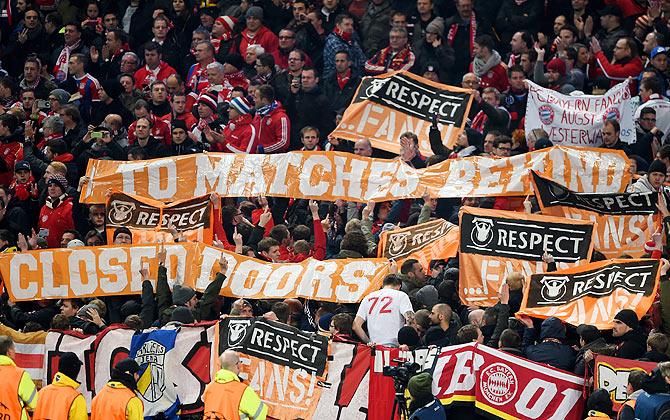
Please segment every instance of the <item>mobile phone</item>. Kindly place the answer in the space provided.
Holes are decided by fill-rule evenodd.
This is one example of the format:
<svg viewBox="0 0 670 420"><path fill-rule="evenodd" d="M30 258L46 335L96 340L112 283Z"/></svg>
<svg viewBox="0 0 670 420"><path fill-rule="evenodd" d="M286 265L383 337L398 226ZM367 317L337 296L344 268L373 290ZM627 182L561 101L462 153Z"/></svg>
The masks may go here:
<svg viewBox="0 0 670 420"><path fill-rule="evenodd" d="M103 133L100 131L93 131L91 134L91 138L94 139L101 139L103 137Z"/></svg>
<svg viewBox="0 0 670 420"><path fill-rule="evenodd" d="M50 109L50 102L47 100L41 99L37 99L37 107L40 109Z"/></svg>

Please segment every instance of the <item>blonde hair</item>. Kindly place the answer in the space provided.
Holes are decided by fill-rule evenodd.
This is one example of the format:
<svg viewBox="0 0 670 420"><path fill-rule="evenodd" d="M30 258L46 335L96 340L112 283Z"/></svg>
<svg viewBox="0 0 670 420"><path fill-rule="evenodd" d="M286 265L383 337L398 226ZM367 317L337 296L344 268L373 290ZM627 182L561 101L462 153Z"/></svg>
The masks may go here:
<svg viewBox="0 0 670 420"><path fill-rule="evenodd" d="M514 273L510 273L506 279L506 281L509 286L510 291L519 290L523 288L524 278L523 274L518 272L512 272Z"/></svg>
<svg viewBox="0 0 670 420"><path fill-rule="evenodd" d="M64 176L67 174L67 168L65 164L61 162L52 162L48 165L51 166L55 171Z"/></svg>

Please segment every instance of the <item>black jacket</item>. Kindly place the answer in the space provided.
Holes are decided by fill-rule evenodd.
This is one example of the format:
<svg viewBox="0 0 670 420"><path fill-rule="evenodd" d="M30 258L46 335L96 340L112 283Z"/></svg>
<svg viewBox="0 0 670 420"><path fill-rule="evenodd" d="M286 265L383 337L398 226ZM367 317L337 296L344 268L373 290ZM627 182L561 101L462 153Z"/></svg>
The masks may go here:
<svg viewBox="0 0 670 420"><path fill-rule="evenodd" d="M152 136L150 136L147 143L144 147L140 146L139 142L136 142L135 145L143 149L148 159L150 159L169 156L169 151L165 145L158 140Z"/></svg>
<svg viewBox="0 0 670 420"><path fill-rule="evenodd" d="M523 341L524 354L526 358L539 363L544 363L549 365L569 372L573 371L575 360L575 352L573 348L568 345L551 340L556 339L560 340L565 338L565 330L560 320L553 318L549 318L542 322L541 333L541 341L537 344L532 344L535 340L535 328L526 328L524 332Z"/></svg>
<svg viewBox="0 0 670 420"><path fill-rule="evenodd" d="M335 114L331 105L330 99L326 97L318 86L317 86L309 92L301 91L294 95L290 93L286 105L286 110L291 122L291 150L301 149L302 145L300 138L300 130L306 126L316 127L319 131L321 139L325 139L335 127Z"/></svg>
<svg viewBox="0 0 670 420"><path fill-rule="evenodd" d="M336 74L325 80L323 84L323 90L326 97L330 100L332 109L336 112L342 111L349 106L361 82L361 76L352 70L352 73L349 80L345 85L343 89L341 89L338 83Z"/></svg>
<svg viewBox="0 0 670 420"><path fill-rule="evenodd" d="M423 38L419 43L415 44L413 50L416 57L415 64L411 70L414 74L421 75L425 72L428 65L434 66L439 79L443 83L450 83L455 59L455 55L454 50L444 39L439 47L434 47Z"/></svg>
<svg viewBox="0 0 670 420"><path fill-rule="evenodd" d="M615 340L616 348L615 356L620 358L631 359L637 359L643 357L646 352L646 336L642 334L642 332L638 330L632 330Z"/></svg>
<svg viewBox="0 0 670 420"><path fill-rule="evenodd" d="M200 144L187 137L182 143L178 144L174 143L174 140L169 147L171 156L177 156L182 155L199 153L203 151L203 149Z"/></svg>
<svg viewBox="0 0 670 420"><path fill-rule="evenodd" d="M601 337L583 346L577 353L575 361L575 365L573 371L576 374L580 376L584 376L586 365L586 363L584 359L584 355L588 349L595 353L600 353L600 350L608 346L606 342L605 342L604 338Z"/></svg>

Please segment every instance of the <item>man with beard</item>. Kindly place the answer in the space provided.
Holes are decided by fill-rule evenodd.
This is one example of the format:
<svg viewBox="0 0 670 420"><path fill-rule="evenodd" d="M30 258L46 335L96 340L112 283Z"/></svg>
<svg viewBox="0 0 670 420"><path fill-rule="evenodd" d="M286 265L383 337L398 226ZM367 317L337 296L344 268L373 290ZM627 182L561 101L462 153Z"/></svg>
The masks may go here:
<svg viewBox="0 0 670 420"><path fill-rule="evenodd" d="M495 87L499 92L503 92L507 90L509 83L505 69L501 62L500 54L494 50L495 43L492 37L488 35L481 35L475 39L473 48L474 60L470 65L470 69L480 80L480 87L483 89L489 87Z"/></svg>

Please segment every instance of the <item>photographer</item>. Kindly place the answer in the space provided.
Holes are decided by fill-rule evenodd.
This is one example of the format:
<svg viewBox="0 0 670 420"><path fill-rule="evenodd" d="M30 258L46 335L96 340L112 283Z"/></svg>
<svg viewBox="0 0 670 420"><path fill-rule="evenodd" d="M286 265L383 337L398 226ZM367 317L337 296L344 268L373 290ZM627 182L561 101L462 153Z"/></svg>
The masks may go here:
<svg viewBox="0 0 670 420"><path fill-rule="evenodd" d="M445 410L440 402L432 393L432 383L433 379L427 371L414 376L409 380L407 388L410 394L411 400L409 406L410 420L446 420L446 415Z"/></svg>

